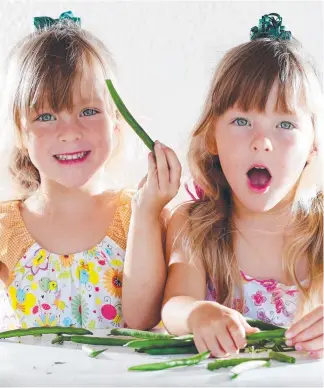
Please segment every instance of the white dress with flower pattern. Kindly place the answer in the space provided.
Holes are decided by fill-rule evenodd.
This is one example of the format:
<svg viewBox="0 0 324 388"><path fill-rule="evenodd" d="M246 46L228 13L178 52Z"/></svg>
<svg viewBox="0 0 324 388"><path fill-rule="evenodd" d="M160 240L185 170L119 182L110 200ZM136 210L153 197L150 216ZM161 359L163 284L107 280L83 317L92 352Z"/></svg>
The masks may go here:
<svg viewBox="0 0 324 388"><path fill-rule="evenodd" d="M93 329L116 327L124 327L124 322L121 311L122 278L127 236L131 211L131 195L123 192L119 198L119 203L111 226L107 234L100 243L91 249L72 255L59 255L48 252L37 244L30 236L21 218L18 201L8 203L0 206L0 261L6 265L10 273L10 278L0 292L0 330L7 330L22 327L45 326L72 326Z"/></svg>

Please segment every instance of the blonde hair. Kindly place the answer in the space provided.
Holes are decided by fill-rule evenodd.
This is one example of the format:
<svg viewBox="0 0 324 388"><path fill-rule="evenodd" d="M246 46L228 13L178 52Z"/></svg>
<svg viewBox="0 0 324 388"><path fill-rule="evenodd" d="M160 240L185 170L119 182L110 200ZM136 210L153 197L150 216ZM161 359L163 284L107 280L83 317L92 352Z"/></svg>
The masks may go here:
<svg viewBox="0 0 324 388"><path fill-rule="evenodd" d="M230 187L224 175L218 158L211 150L216 146L213 131L213 121L236 103L243 110L255 108L263 112L274 81L279 83L277 110L287 112L293 112L303 96L305 105L310 112L316 136L316 144L319 153L319 122L321 106L317 106L321 93L316 70L309 57L304 54L301 45L296 41L279 41L265 38L242 44L230 50L221 61L215 73L202 116L192 134L188 156L189 169L195 182L205 193L199 200L187 203L188 221L184 228L183 248L191 259L199 257L203 261L207 276L215 288L218 302L232 307L235 289L238 285L243 300L243 285L234 250L234 235L235 227L233 219L234 209ZM288 282L293 282L301 292L301 312L315 304L322 303L323 247L323 189L321 183L316 183L312 180L311 194L307 201L303 199L303 190L296 190L294 201L291 208L294 214L293 221L288 233L289 237L284 251L283 268ZM309 266L309 282L307 286L300 283L296 276L296 265L302 257L307 257ZM297 183L302 184L302 175ZM302 174L307 174L307 166Z"/></svg>
<svg viewBox="0 0 324 388"><path fill-rule="evenodd" d="M116 87L115 72L115 63L110 52L100 40L70 20L63 20L43 30L38 30L22 39L12 50L9 56L7 89L4 94L4 101L3 105L7 110L5 114L7 123L2 128L2 145L6 145L2 151L8 157L9 173L19 198L23 199L37 190L41 184L39 172L32 162L24 145L23 138L22 123L24 119L30 112L31 108L41 109L46 102L55 113L64 109L72 111L73 105L73 88L76 78L95 66L99 64L103 72L103 77L112 79ZM118 113L109 95L106 102L112 118L118 120ZM124 142L124 131L120 130L114 157L121 149Z"/></svg>

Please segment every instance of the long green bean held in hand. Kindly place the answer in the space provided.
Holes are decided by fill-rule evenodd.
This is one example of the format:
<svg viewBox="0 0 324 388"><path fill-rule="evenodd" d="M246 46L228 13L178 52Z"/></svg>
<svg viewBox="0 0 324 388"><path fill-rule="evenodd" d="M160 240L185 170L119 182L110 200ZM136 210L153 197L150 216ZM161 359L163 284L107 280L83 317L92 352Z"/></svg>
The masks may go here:
<svg viewBox="0 0 324 388"><path fill-rule="evenodd" d="M106 82L109 91L119 111L126 121L133 129L136 133L142 140L146 146L150 149L150 151L154 152L154 142L145 131L139 124L131 114L127 108L118 94L111 80L109 78Z"/></svg>
<svg viewBox="0 0 324 388"><path fill-rule="evenodd" d="M18 329L6 331L0 333L0 339L7 338L26 336L32 335L37 336L45 334L59 334L82 335L92 335L93 333L86 329L82 328L66 327L54 326L52 327L32 327L24 329Z"/></svg>
<svg viewBox="0 0 324 388"><path fill-rule="evenodd" d="M282 327L269 323L259 320L255 320L250 318L246 318L247 323L252 327L253 327L257 328L263 331L279 329L282 329Z"/></svg>
<svg viewBox="0 0 324 388"><path fill-rule="evenodd" d="M196 355L192 357L180 359L168 360L170 361L156 363L146 364L142 364L134 366L133 366L127 369L130 371L154 371L177 367L195 365L209 357L211 353L208 351L201 353Z"/></svg>
<svg viewBox="0 0 324 388"><path fill-rule="evenodd" d="M236 378L241 374L250 370L262 367L270 367L270 361L260 360L256 360L250 361L251 360L244 362L232 368L230 372L231 376L231 380Z"/></svg>
<svg viewBox="0 0 324 388"><path fill-rule="evenodd" d="M280 329L272 330L262 331L255 333L247 335L246 338L248 340L263 340L267 339L268 340L274 338L283 338L285 335L286 329L282 328Z"/></svg>
<svg viewBox="0 0 324 388"><path fill-rule="evenodd" d="M155 339L153 340L162 339L170 339L175 337L175 336L165 333L158 333L140 330L137 330L125 328L115 328L110 331L110 335L119 336L126 336L144 339Z"/></svg>
<svg viewBox="0 0 324 388"><path fill-rule="evenodd" d="M109 337L77 336L73 335L71 336L58 336L52 340L51 344L61 344L66 341L71 341L71 342L84 344L95 345L117 346L122 346L128 343L130 339L115 338Z"/></svg>

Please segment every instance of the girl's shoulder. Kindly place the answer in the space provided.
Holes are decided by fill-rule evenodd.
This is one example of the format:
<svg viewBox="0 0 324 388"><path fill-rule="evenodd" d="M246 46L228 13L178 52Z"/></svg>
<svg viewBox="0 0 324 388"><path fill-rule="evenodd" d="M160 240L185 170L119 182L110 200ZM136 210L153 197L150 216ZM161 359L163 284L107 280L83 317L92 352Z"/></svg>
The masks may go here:
<svg viewBox="0 0 324 388"><path fill-rule="evenodd" d="M122 190L119 194L117 198L117 205L115 213L110 227L107 233L108 237L112 238L124 251L126 249L126 245L129 228L132 211L131 206L132 199L136 191L134 190Z"/></svg>
<svg viewBox="0 0 324 388"><path fill-rule="evenodd" d="M8 229L14 228L14 227L19 225L21 219L20 216L20 211L19 209L21 201L17 200L12 201L0 202L0 228L2 234L4 232Z"/></svg>
<svg viewBox="0 0 324 388"><path fill-rule="evenodd" d="M18 261L24 254L26 251L34 242L27 232L23 221L20 214L20 208L21 200L14 201L0 202L0 263L4 264L10 272L14 267ZM0 272L0 279L1 277L1 270Z"/></svg>

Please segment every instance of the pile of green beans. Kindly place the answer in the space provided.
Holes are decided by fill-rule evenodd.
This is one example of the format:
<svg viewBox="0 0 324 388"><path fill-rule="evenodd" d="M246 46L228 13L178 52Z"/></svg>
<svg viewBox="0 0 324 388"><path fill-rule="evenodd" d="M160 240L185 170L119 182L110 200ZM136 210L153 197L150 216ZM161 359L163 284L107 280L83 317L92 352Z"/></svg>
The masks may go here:
<svg viewBox="0 0 324 388"><path fill-rule="evenodd" d="M66 341L83 344L113 346L126 346L133 349L137 352L155 355L194 354L194 356L155 363L132 366L128 370L135 371L153 371L183 366L194 365L210 357L210 351L197 354L198 352L195 346L193 336L191 334L179 337L165 333L159 333L129 329L112 329L107 337L95 337L91 331L82 328L66 327L36 327L6 331L0 333L0 339L25 336L29 335L56 334L58 335L52 340L52 344L62 344ZM269 361L274 360L281 362L293 363L297 360L293 357L286 355L280 352L294 350L294 348L285 347L285 335L286 329L259 321L249 320L249 325L262 329L262 331L247 335L247 346L256 352L261 351L269 351L267 357L253 358L236 358L219 360L215 360L207 364L208 370L214 370L225 367L234 366L250 361L259 360ZM95 357L107 349L103 349L98 351L93 351L90 356ZM120 338L120 336L129 338Z"/></svg>

